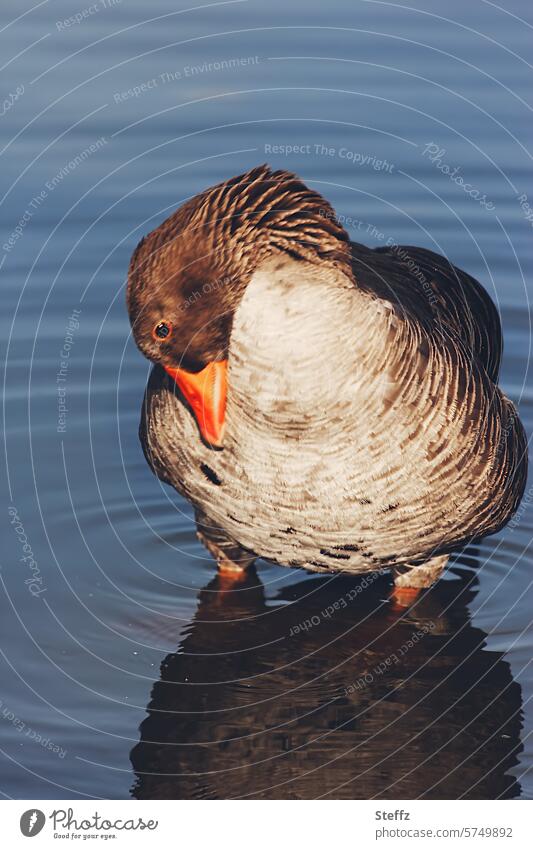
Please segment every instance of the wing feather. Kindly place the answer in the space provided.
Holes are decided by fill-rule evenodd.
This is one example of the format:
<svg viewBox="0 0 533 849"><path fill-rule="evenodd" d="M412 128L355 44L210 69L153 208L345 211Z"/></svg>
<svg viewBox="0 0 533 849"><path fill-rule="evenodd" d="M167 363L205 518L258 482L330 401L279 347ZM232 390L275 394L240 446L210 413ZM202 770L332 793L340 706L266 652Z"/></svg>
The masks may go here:
<svg viewBox="0 0 533 849"><path fill-rule="evenodd" d="M442 256L427 249L410 246L396 245L371 249L352 242L352 268L358 284L373 290L378 297L396 300L398 306L428 328L432 326L444 331L445 335L459 338L467 349L477 360L493 383L497 383L502 355L503 343L501 324L498 312L490 296L477 280Z"/></svg>

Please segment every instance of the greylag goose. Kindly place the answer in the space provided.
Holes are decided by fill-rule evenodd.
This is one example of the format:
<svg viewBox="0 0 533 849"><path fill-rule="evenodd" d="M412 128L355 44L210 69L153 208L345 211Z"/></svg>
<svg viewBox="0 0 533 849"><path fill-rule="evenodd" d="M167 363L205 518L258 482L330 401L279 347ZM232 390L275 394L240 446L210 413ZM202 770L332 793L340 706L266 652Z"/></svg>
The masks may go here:
<svg viewBox="0 0 533 849"><path fill-rule="evenodd" d="M476 280L430 249L393 245L371 249L350 241L329 203L292 173L262 166L207 190L189 200L139 243L132 257L128 276L127 303L134 338L141 352L154 364L143 404L140 433L145 456L154 473L193 504L200 538L225 572L241 573L256 557L316 572L362 573L391 568L396 587L416 592L439 578L450 553L474 539L499 531L516 509L524 490L527 467L526 439L515 408L497 386L503 338L498 313L488 294Z"/></svg>

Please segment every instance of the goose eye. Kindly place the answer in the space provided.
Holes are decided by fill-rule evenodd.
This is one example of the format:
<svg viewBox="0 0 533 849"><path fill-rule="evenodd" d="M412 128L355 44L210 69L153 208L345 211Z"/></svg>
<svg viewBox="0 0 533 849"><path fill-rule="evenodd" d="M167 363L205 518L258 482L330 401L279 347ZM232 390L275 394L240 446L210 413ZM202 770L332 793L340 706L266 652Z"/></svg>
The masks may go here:
<svg viewBox="0 0 533 849"><path fill-rule="evenodd" d="M157 340L164 340L169 338L172 332L172 325L168 322L163 321L156 324L152 332L152 336Z"/></svg>

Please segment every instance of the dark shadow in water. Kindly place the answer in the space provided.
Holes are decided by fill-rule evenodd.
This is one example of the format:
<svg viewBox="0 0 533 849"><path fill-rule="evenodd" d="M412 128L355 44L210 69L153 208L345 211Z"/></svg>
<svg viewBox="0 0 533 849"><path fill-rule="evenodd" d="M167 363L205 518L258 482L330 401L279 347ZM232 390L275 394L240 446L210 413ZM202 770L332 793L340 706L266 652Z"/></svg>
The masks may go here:
<svg viewBox="0 0 533 849"><path fill-rule="evenodd" d="M176 653L169 654L161 666L161 679L154 684L147 717L140 726L141 740L130 753L136 776L132 796L151 799L210 798L385 798L511 798L520 795L520 784L508 773L521 749L521 691L501 653L484 649L486 633L471 624L468 607L474 596L477 577L468 567L454 566L454 580L442 581L408 611L397 609L388 601L389 579L367 575L365 579L313 577L283 588L276 599L265 601L264 588L253 570L237 591L226 591L217 576L200 592L198 611Z"/></svg>

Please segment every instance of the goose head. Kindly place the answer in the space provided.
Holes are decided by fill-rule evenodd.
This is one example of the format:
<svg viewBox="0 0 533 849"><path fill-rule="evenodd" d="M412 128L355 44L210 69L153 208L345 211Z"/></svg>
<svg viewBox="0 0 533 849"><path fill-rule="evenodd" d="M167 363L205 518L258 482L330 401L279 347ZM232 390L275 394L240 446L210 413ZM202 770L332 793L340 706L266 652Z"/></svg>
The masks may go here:
<svg viewBox="0 0 533 849"><path fill-rule="evenodd" d="M286 252L292 259L336 265L351 277L348 235L336 220L334 211L327 201L287 171L273 171L264 165L209 189L189 200L138 244L130 262L127 290L127 304L134 337L141 352L154 363L162 366L175 381L192 410L203 438L212 447L222 447L225 410L227 366L233 317L254 272L275 255Z"/></svg>

